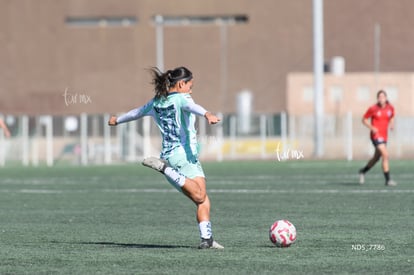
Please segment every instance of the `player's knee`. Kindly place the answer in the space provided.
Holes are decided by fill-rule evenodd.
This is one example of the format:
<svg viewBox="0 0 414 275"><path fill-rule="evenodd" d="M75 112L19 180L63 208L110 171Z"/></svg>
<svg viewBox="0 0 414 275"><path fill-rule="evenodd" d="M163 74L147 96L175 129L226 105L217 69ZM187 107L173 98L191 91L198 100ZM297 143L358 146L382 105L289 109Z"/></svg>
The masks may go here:
<svg viewBox="0 0 414 275"><path fill-rule="evenodd" d="M205 202L207 196L205 190L204 190L200 188L200 189L193 193L191 197L194 203L197 204L201 204Z"/></svg>
<svg viewBox="0 0 414 275"><path fill-rule="evenodd" d="M194 180L198 187L193 197L193 201L197 204L201 204L205 202L207 196L205 187L205 183L204 179L196 179Z"/></svg>
<svg viewBox="0 0 414 275"><path fill-rule="evenodd" d="M193 201L197 204L201 204L205 202L206 198L206 192L205 192L201 190L193 197Z"/></svg>

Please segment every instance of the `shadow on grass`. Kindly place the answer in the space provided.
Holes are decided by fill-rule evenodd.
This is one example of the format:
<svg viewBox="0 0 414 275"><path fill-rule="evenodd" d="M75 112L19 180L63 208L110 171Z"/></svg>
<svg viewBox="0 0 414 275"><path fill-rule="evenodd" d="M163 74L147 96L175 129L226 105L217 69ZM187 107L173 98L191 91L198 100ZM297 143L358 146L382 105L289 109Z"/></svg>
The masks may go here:
<svg viewBox="0 0 414 275"><path fill-rule="evenodd" d="M126 243L106 242L80 242L77 244L88 245L97 245L106 246L119 247L130 248L151 249L169 249L188 248L192 248L191 246L179 245L168 245L148 244L144 244Z"/></svg>

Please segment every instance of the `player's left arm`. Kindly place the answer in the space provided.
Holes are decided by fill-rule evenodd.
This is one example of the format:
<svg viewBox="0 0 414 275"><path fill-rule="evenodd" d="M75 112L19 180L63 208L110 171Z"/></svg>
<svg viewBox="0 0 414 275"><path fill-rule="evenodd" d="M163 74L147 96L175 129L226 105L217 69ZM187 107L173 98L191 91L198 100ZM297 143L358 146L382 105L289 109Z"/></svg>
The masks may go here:
<svg viewBox="0 0 414 275"><path fill-rule="evenodd" d="M390 130L394 130L394 117L392 117L389 121L389 128Z"/></svg>
<svg viewBox="0 0 414 275"><path fill-rule="evenodd" d="M207 120L209 124L215 124L219 122L221 120L217 116L208 111L203 107L202 106L197 104L193 101L191 100L187 100L185 104L183 105L183 109L192 113L200 116L204 116Z"/></svg>
<svg viewBox="0 0 414 275"><path fill-rule="evenodd" d="M393 107L391 107L392 114L390 119L389 122L389 129L392 130L394 129L394 124L395 126L394 122L395 112Z"/></svg>
<svg viewBox="0 0 414 275"><path fill-rule="evenodd" d="M216 124L221 121L221 119L215 115L209 112L206 112L204 116L207 120L209 124Z"/></svg>

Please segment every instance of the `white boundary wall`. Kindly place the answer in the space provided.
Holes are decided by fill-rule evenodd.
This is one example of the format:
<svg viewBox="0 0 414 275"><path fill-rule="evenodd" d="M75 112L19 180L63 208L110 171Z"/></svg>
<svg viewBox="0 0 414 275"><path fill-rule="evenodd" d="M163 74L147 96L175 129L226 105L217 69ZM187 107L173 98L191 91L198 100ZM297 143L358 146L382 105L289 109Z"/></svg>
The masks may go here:
<svg viewBox="0 0 414 275"><path fill-rule="evenodd" d="M160 149L161 139L156 126L148 116L140 120L112 127L106 125L110 114L104 114L97 117L85 114L78 116L79 126L76 132L56 135L55 128L60 128L56 124L57 118L50 116L31 117L27 116L21 116L14 120L17 125L11 125L12 137L7 139L0 129L0 166L11 165L35 166L42 165L52 166L62 163L79 165L102 164L110 164L124 162L137 162L150 155L157 156ZM313 159L314 154L313 133L313 115L291 117L284 113L277 116L277 124L274 116L262 114L253 119L251 128L256 132L249 134L239 134L237 116L224 116L220 114L223 122L216 125L208 125L203 118L199 119L197 124L200 147L200 159L205 160L217 161L241 159L273 159L282 160L287 158L308 159ZM356 159L366 159L372 155L374 149L369 138L369 131L361 124L361 119L349 112L342 116L326 116L324 123L324 159L345 159L349 161ZM414 159L414 117L397 117L394 131L390 131L388 144L391 158ZM276 124L279 129L274 129Z"/></svg>

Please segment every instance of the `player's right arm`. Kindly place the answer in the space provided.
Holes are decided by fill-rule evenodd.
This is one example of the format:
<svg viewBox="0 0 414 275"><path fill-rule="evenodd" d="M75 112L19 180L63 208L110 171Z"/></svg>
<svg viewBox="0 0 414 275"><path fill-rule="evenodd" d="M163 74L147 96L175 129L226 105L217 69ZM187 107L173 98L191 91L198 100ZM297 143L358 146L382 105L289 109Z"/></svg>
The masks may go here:
<svg viewBox="0 0 414 275"><path fill-rule="evenodd" d="M371 124L370 121L371 116L372 118L373 112L372 108L369 108L364 115L362 119L362 122L364 126L365 126L369 129L375 134L377 131L378 133L378 129Z"/></svg>
<svg viewBox="0 0 414 275"><path fill-rule="evenodd" d="M149 102L142 106L131 110L128 112L118 117L114 115L111 116L108 122L109 127L110 126L115 126L121 123L130 122L128 121L136 120L144 116L151 115L152 115L152 111L153 99L149 101Z"/></svg>
<svg viewBox="0 0 414 275"><path fill-rule="evenodd" d="M375 133L379 130L376 127L372 126L369 120L369 118L363 118L362 121L363 125L364 125L374 133Z"/></svg>

